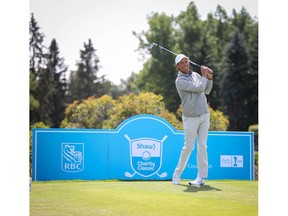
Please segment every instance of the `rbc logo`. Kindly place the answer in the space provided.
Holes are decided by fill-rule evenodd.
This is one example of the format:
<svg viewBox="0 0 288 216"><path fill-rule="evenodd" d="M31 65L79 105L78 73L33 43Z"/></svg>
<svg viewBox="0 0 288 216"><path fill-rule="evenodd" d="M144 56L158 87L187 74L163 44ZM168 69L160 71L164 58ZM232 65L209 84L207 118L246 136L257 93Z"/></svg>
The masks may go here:
<svg viewBox="0 0 288 216"><path fill-rule="evenodd" d="M84 169L84 144L82 143L62 143L62 170L68 172L76 172L83 171Z"/></svg>

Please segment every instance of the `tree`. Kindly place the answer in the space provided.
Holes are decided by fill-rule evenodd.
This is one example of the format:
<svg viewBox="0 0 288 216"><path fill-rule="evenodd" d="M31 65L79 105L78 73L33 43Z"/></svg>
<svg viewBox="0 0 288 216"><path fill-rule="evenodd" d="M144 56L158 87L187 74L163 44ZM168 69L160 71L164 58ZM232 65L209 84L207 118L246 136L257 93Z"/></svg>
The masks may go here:
<svg viewBox="0 0 288 216"><path fill-rule="evenodd" d="M179 96L175 90L175 81L177 74L174 62L174 56L156 47L150 50L152 56L145 64L143 69L136 78L135 82L141 92L149 91L163 96L164 103L165 103L169 111L176 111L180 102ZM164 13L160 14L156 13L148 18L150 29L138 37L140 41L140 45L143 49L147 49L147 46L143 46L143 41L148 41L148 43L154 42L165 47L171 51L175 45L175 40L173 26L174 25L173 18L168 16ZM140 37L146 37L144 39Z"/></svg>
<svg viewBox="0 0 288 216"><path fill-rule="evenodd" d="M229 130L247 130L249 125L248 121L249 117L247 108L248 104L248 98L251 91L247 85L247 83L251 77L248 75L249 69L248 61L249 57L246 47L244 43L244 37L236 29L231 35L231 39L228 44L226 50L226 60L227 64L224 76L222 80L222 87L221 91L222 101L222 107L225 114L229 116Z"/></svg>
<svg viewBox="0 0 288 216"><path fill-rule="evenodd" d="M237 28L242 35L244 36L248 53L249 53L249 61L248 59L249 68L248 72L249 78L246 82L247 84L247 89L249 89L249 97L247 97L247 110L249 118L247 116L247 122L248 126L254 124L258 123L258 24L257 20L253 20L249 14L243 6L239 14L237 14L235 10L233 10L233 16L232 20L233 26Z"/></svg>
<svg viewBox="0 0 288 216"><path fill-rule="evenodd" d="M37 78L38 72L43 66L45 64L45 60L44 53L46 48L43 44L44 38L44 34L40 32L40 28L37 22L34 17L34 15L32 12L29 27L29 34L30 38L29 39L29 46L30 56L29 67L30 73L34 74L36 79Z"/></svg>
<svg viewBox="0 0 288 216"><path fill-rule="evenodd" d="M34 15L32 12L31 17L29 24L29 58L30 56L29 63L30 88L30 124L33 124L39 121L41 121L40 112L41 114L40 108L40 104L38 92L39 83L39 77L40 73L44 70L45 66L45 54L46 48L43 44L44 37L45 37L43 33L40 32L40 28L35 18L34 19Z"/></svg>
<svg viewBox="0 0 288 216"><path fill-rule="evenodd" d="M56 41L56 39L53 39L49 48L48 60L47 65L47 69L48 74L51 74L52 78L53 85L53 89L49 106L50 106L51 112L50 118L52 122L52 127L59 127L61 122L64 117L64 112L66 105L66 95L67 87L66 72L68 67L64 64L64 58L60 58L59 55L60 54L58 45Z"/></svg>
<svg viewBox="0 0 288 216"><path fill-rule="evenodd" d="M258 24L256 23L252 31L251 32L250 38L248 42L250 44L249 48L250 50L249 73L248 71L250 78L247 83L249 90L250 88L250 94L248 98L248 103L249 119L248 124L250 125L258 123Z"/></svg>
<svg viewBox="0 0 288 216"><path fill-rule="evenodd" d="M194 2L193 1L189 3L189 4L186 11L181 12L177 18L176 17L176 22L179 27L177 32L178 38L178 43L179 47L178 48L179 52L184 53L191 58L195 62L199 62L199 60L195 54L199 52L200 51L196 48L200 48L195 45L199 43L201 38L203 34L201 29L202 27L202 22L196 6Z"/></svg>
<svg viewBox="0 0 288 216"><path fill-rule="evenodd" d="M80 51L80 60L77 64L78 68L76 71L71 71L70 76L68 87L68 94L69 102L76 100L80 101L87 98L87 97L92 96L98 97L104 94L103 86L102 85L104 81L104 75L100 77L98 76L99 68L98 64L100 59L95 55L96 50L93 46L91 39L89 39L87 45L84 41L84 49Z"/></svg>
<svg viewBox="0 0 288 216"><path fill-rule="evenodd" d="M46 60L46 67L41 69L38 74L38 84L37 93L36 97L40 104L38 112L39 121L42 121L52 127L59 127L61 121L64 115L64 110L66 106L65 102L66 86L65 71L66 73L67 68L64 64L64 59L59 57L59 50L58 45L55 39L53 39L49 48L48 53L45 54Z"/></svg>

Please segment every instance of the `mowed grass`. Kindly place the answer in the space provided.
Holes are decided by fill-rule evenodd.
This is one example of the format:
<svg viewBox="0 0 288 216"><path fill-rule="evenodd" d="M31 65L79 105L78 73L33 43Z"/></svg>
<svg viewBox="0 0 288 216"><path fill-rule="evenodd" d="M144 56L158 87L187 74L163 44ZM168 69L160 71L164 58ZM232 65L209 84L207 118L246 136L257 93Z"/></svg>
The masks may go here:
<svg viewBox="0 0 288 216"><path fill-rule="evenodd" d="M118 181L61 181L33 182L30 194L30 215L33 216L63 216L71 216L78 215L93 216L97 215L134 216L157 216L166 215L178 216L191 215L195 216L200 215L213 215L217 216L230 215L246 215L258 215L258 181L237 181L233 180L217 181L211 181L207 180L205 185L200 187L188 185L188 181L182 180L180 185L174 185L169 181Z"/></svg>

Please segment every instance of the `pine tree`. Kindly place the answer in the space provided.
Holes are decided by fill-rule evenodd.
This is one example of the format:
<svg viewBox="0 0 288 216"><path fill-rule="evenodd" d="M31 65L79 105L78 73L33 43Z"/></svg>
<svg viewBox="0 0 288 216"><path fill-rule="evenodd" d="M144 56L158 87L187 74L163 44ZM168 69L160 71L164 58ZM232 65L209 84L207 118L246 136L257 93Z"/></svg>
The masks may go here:
<svg viewBox="0 0 288 216"><path fill-rule="evenodd" d="M39 96L38 93L39 81L39 77L41 73L45 66L45 53L46 49L43 43L44 38L44 34L40 32L40 28L32 12L31 17L29 24L29 44L30 58L29 62L30 82L30 124L33 124L39 121L41 121L40 112L40 101L38 100Z"/></svg>
<svg viewBox="0 0 288 216"><path fill-rule="evenodd" d="M47 66L47 72L52 76L53 88L52 94L51 96L51 100L49 103L49 109L51 109L51 111L50 118L52 122L52 126L50 127L59 127L61 122L64 117L64 112L66 105L66 96L67 84L66 75L67 67L64 63L64 58L60 58L59 55L60 54L58 45L56 41L56 39L53 39L49 48L49 52Z"/></svg>
<svg viewBox="0 0 288 216"><path fill-rule="evenodd" d="M30 59L30 66L29 68L31 73L36 74L34 75L38 76L38 71L41 70L41 69L45 63L45 59L44 55L46 47L43 45L44 37L45 37L43 33L40 32L40 28L37 22L34 17L34 16L33 12L31 15L31 19L29 25L29 31L30 37L29 41Z"/></svg>
<svg viewBox="0 0 288 216"><path fill-rule="evenodd" d="M102 85L104 81L104 75L100 77L98 76L99 68L98 64L99 60L95 53L96 51L93 46L91 39L89 39L87 44L84 42L84 50L80 50L80 61L77 63L78 69L74 71L71 71L70 76L68 88L68 94L69 102L76 100L81 101L85 99L90 96L98 97L104 94L104 90Z"/></svg>
<svg viewBox="0 0 288 216"><path fill-rule="evenodd" d="M221 88L222 107L225 114L229 116L229 130L247 130L249 124L247 123L248 113L247 109L249 93L250 91L247 84L250 78L248 74L249 69L248 60L249 59L247 50L242 36L237 29L231 35L231 39L227 46L226 53L226 60L227 66L221 83L222 89Z"/></svg>

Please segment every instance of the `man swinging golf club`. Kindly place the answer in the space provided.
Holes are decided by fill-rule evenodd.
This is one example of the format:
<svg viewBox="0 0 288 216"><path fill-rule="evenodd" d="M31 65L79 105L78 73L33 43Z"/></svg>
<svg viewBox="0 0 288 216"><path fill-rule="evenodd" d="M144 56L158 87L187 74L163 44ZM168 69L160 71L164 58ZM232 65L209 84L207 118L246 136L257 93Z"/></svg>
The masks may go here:
<svg viewBox="0 0 288 216"><path fill-rule="evenodd" d="M197 159L198 171L197 178L193 181L188 183L191 185L203 185L208 175L208 164L207 147L206 143L207 141L208 131L210 124L210 114L205 94L209 94L213 85L213 72L210 68L203 66L200 67L202 76L197 73L190 70L189 58L182 54L178 54L175 59L175 63L178 70L178 75L175 81L176 87L181 100L182 110L182 118L184 129L184 145L182 149L177 167L175 169L172 180L173 184L179 184L181 175L185 168L192 151L193 151L196 137L198 138L198 144Z"/></svg>

